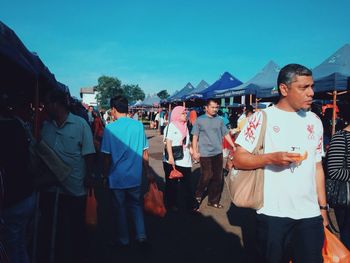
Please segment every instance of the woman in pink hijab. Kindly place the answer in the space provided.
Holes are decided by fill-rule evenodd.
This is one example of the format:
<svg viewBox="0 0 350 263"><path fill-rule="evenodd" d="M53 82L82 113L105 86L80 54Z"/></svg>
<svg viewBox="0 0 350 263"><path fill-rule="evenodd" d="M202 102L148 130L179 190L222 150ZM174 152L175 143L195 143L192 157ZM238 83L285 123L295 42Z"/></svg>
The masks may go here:
<svg viewBox="0 0 350 263"><path fill-rule="evenodd" d="M191 174L192 162L190 152L190 145L189 132L187 126L187 112L185 108L181 106L176 106L171 113L171 117L170 122L164 130L164 137L165 147L163 157L163 166L166 180L165 195L165 202L169 211L176 211L181 208L178 202L178 195L185 198L186 209L190 211L196 210L195 204L196 204L193 192L191 186ZM183 174L183 177L178 179L170 179L169 176L174 167ZM181 158L174 152L176 151L183 150L183 157ZM179 193L178 189L184 190ZM166 150L168 154L164 154Z"/></svg>

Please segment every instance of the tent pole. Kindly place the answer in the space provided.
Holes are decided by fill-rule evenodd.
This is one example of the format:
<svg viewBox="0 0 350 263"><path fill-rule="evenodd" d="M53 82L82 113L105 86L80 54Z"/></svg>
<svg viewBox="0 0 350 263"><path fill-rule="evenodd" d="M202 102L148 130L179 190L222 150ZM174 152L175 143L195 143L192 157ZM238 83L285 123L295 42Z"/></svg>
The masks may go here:
<svg viewBox="0 0 350 263"><path fill-rule="evenodd" d="M347 93L348 91L339 92L339 94L337 91L333 91L332 96L333 94L333 104L332 121L332 136L335 132L335 128L336 112L337 103L336 100L338 95L342 95ZM330 92L329 94L331 94Z"/></svg>
<svg viewBox="0 0 350 263"><path fill-rule="evenodd" d="M256 97L255 102L255 111L259 111L258 106L258 102L262 99L260 99Z"/></svg>
<svg viewBox="0 0 350 263"><path fill-rule="evenodd" d="M252 94L250 94L249 97L249 104L252 105L253 104L252 101Z"/></svg>
<svg viewBox="0 0 350 263"><path fill-rule="evenodd" d="M186 104L184 100L183 103L183 107L186 107Z"/></svg>
<svg viewBox="0 0 350 263"><path fill-rule="evenodd" d="M333 136L335 132L335 128L336 112L336 108L337 104L336 101L337 95L337 91L333 91L333 110L332 114L333 112L332 117L332 134Z"/></svg>

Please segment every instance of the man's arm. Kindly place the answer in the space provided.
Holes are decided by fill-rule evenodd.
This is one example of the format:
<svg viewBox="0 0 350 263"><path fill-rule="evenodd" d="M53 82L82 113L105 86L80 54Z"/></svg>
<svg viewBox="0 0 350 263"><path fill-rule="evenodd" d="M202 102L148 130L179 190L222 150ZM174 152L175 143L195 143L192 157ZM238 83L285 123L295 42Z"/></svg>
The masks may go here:
<svg viewBox="0 0 350 263"><path fill-rule="evenodd" d="M172 145L172 140L168 139L166 139L166 148L168 155L168 163L171 165L175 165L175 161L173 156Z"/></svg>
<svg viewBox="0 0 350 263"><path fill-rule="evenodd" d="M192 143L193 153L193 157L195 160L199 160L200 156L200 155L198 151L198 135L193 134L195 135L193 135Z"/></svg>
<svg viewBox="0 0 350 263"><path fill-rule="evenodd" d="M232 140L230 133L229 131L224 137L225 137L225 138L233 149L237 148L236 147Z"/></svg>
<svg viewBox="0 0 350 263"><path fill-rule="evenodd" d="M259 155L255 155L249 152L242 147L237 145L236 151L233 157L233 164L236 169L246 170L250 170L264 167L268 165L287 166L296 161L296 158L301 155L296 153L280 152L276 152L263 154Z"/></svg>
<svg viewBox="0 0 350 263"><path fill-rule="evenodd" d="M326 194L325 185L325 177L322 165L322 162L317 162L316 165L316 187L318 199L318 204L321 206L327 206ZM327 214L327 210L321 209L321 214L323 218L323 225L326 226L329 224Z"/></svg>

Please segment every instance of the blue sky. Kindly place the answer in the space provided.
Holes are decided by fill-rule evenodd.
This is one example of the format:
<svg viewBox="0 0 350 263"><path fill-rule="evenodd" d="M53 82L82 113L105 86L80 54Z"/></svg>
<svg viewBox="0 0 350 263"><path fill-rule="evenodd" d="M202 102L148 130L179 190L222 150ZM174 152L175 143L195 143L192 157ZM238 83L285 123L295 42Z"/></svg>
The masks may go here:
<svg viewBox="0 0 350 263"><path fill-rule="evenodd" d="M13 29L29 49L38 53L44 62L55 75L58 80L68 85L73 95L78 96L79 88L96 85L98 77L102 75L117 77L125 84L139 84L146 94L166 89L171 93L182 88L190 81L195 87L202 78L210 84L217 80L224 71L228 71L243 82L248 80L258 72L270 59L282 66L292 62L300 63L312 68L319 64L339 48L350 41L350 1L344 0L275 1L269 0L211 0L124 0L107 1L103 0L30 0L0 0L0 20Z"/></svg>

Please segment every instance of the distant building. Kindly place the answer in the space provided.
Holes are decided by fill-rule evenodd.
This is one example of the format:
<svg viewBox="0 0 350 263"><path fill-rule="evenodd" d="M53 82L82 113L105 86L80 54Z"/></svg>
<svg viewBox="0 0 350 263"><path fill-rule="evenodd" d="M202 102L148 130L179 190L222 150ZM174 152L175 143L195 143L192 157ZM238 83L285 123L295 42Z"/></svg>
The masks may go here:
<svg viewBox="0 0 350 263"><path fill-rule="evenodd" d="M81 88L80 91L80 96L82 100L83 103L87 105L97 106L97 102L96 98L97 92L95 88L93 87L88 87L86 88Z"/></svg>

